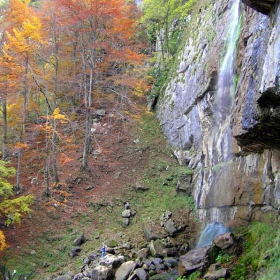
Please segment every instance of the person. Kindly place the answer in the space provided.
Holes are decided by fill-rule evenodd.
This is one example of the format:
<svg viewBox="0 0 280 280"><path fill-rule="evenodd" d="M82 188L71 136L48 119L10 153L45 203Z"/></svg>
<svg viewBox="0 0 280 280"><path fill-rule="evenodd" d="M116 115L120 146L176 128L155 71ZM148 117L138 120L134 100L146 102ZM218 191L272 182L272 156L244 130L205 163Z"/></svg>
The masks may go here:
<svg viewBox="0 0 280 280"><path fill-rule="evenodd" d="M106 253L106 246L103 242L101 250L102 255L101 256L101 257L105 257Z"/></svg>
<svg viewBox="0 0 280 280"><path fill-rule="evenodd" d="M130 209L130 206L128 202L126 202L124 203L125 207L126 210Z"/></svg>

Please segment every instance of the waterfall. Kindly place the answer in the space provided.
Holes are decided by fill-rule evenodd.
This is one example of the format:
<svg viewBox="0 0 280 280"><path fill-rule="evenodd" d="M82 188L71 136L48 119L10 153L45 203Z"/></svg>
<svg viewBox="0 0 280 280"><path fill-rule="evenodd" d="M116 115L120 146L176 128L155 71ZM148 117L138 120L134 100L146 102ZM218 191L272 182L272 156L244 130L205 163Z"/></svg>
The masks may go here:
<svg viewBox="0 0 280 280"><path fill-rule="evenodd" d="M218 154L217 160L214 164L232 159L231 148L231 141L232 135L230 127L230 120L233 104L235 89L235 73L234 69L236 56L236 46L239 35L240 0L233 0L231 8L226 40L225 43L225 54L223 57L218 77L217 91L214 103L213 110L216 126L213 130L215 134L213 146L214 150L213 152Z"/></svg>
<svg viewBox="0 0 280 280"><path fill-rule="evenodd" d="M235 91L235 73L236 49L237 41L239 37L240 9L240 4L241 0L233 0L228 4L230 8L228 12L228 26L226 32L224 43L224 53L221 62L212 109L212 128L208 136L205 137L204 149L206 153L205 166L205 173L207 173L207 181L197 193L196 198L196 202L197 208L206 209L208 222L223 221L226 219L225 212L221 207L231 204L231 192L227 190L227 184L230 184L231 178L222 178L221 174L227 167L233 159L232 148L232 133L230 123L234 103Z"/></svg>
<svg viewBox="0 0 280 280"><path fill-rule="evenodd" d="M232 134L230 126L230 121L234 100L235 87L234 83L235 77L235 73L234 69L236 56L236 45L239 35L240 2L240 0L233 0L231 8L227 33L225 44L225 54L224 54L218 76L217 91L214 101L213 107L214 125L210 139L214 142L208 144L210 157L212 160L211 164L214 165L230 160L232 157L231 148Z"/></svg>
<svg viewBox="0 0 280 280"><path fill-rule="evenodd" d="M210 224L203 230L203 231L200 236L199 240L196 247L199 248L213 244L212 243L212 242L217 235L227 233L232 231L227 227L225 227L223 223L215 222Z"/></svg>
<svg viewBox="0 0 280 280"><path fill-rule="evenodd" d="M232 101L234 96L234 78L235 73L234 70L234 66L236 54L236 45L239 35L239 24L240 4L240 0L234 0L230 12L230 16L227 35L226 41L225 45L226 49L225 55L223 57L222 63L219 71L217 95L215 99L216 103L216 117L218 117L219 121L223 121L231 112L232 105Z"/></svg>

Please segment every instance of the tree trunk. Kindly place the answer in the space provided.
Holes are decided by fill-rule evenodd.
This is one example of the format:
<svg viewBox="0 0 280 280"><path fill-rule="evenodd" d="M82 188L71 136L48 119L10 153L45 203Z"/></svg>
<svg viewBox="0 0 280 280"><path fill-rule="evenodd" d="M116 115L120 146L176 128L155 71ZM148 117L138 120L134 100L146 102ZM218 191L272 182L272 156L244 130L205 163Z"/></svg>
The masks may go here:
<svg viewBox="0 0 280 280"><path fill-rule="evenodd" d="M45 182L46 188L45 192L46 196L51 196L50 183L50 154L49 141L49 137L47 127L46 128L46 157L45 174ZM47 126L48 121L48 117L47 119L46 126ZM48 108L47 110L47 117L48 115Z"/></svg>
<svg viewBox="0 0 280 280"><path fill-rule="evenodd" d="M85 131L85 135L84 146L83 153L82 168L85 169L88 167L88 162L87 157L89 150L90 152L91 136L91 132L90 128L91 124L91 110L89 107L86 111Z"/></svg>
<svg viewBox="0 0 280 280"><path fill-rule="evenodd" d="M55 183L58 183L59 181L57 169L56 151L57 136L56 129L57 129L56 120L54 119L53 135L52 140L52 164L53 178Z"/></svg>
<svg viewBox="0 0 280 280"><path fill-rule="evenodd" d="M18 152L18 163L17 167L16 180L16 189L20 189L20 176L21 170L20 172L21 166L21 149L19 149Z"/></svg>
<svg viewBox="0 0 280 280"><path fill-rule="evenodd" d="M25 127L27 119L28 109L28 72L29 56L27 51L25 59L25 73L24 82L23 96L24 100L23 109L23 115L21 137L21 141L24 142L25 140Z"/></svg>
<svg viewBox="0 0 280 280"><path fill-rule="evenodd" d="M3 124L3 128L2 145L2 159L4 160L6 159L8 155L7 148L7 107L6 98L6 94L3 94L2 99L2 110Z"/></svg>

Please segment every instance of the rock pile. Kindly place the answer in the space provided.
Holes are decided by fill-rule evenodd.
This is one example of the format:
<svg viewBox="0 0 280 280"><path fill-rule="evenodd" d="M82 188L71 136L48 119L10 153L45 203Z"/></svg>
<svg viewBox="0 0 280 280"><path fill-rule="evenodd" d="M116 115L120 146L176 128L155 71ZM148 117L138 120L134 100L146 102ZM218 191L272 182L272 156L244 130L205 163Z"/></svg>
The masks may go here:
<svg viewBox="0 0 280 280"><path fill-rule="evenodd" d="M167 211L162 214L159 225L152 222L147 222L143 225L143 229L147 244L135 245L125 241L121 246L115 241L108 241L106 249L106 255L102 258L99 250L90 253L83 260L83 264L78 273L66 272L55 278L47 279L64 280L131 280L164 279L175 280L179 277L187 277L196 271L200 272L204 279L210 279L229 278L230 272L217 261L219 252L230 254L239 254L239 245L231 232L216 236L212 245L190 250L190 246L187 240L183 241L179 238L180 234L186 229L187 225L178 223L178 220L172 218L172 213ZM68 253L69 257L73 258L79 255L81 248L80 246L87 241L84 235L81 235L75 239L74 246ZM136 214L130 208L123 210L122 217L125 219L130 219Z"/></svg>

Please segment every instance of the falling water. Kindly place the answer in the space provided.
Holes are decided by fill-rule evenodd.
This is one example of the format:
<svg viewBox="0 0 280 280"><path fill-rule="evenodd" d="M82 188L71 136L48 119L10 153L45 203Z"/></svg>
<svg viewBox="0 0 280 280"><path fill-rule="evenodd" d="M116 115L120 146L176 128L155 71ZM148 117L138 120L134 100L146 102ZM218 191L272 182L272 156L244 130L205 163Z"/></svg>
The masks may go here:
<svg viewBox="0 0 280 280"><path fill-rule="evenodd" d="M203 230L203 231L200 236L198 243L196 247L199 248L210 245L216 236L227 233L231 231L228 227L225 227L223 223L215 222L210 224Z"/></svg>
<svg viewBox="0 0 280 280"><path fill-rule="evenodd" d="M220 182L214 167L221 166L226 167L233 157L232 152L232 133L230 124L232 111L233 109L235 89L234 81L235 75L236 47L239 34L240 12L240 0L230 1L230 8L228 22L228 29L225 38L225 50L219 72L217 87L217 91L214 97L213 112L213 125L209 136L207 139L205 150L207 151L205 164L208 168L207 183L203 185L197 194L196 199L196 205L201 209L207 209L208 213L205 217L207 217L208 222L221 221L225 221L226 217L219 207L223 206L227 206L229 201L231 201L231 191L226 191L227 185L222 189L221 184L226 184L225 180ZM232 178L228 178L229 184ZM210 211L214 209L217 211Z"/></svg>
<svg viewBox="0 0 280 280"><path fill-rule="evenodd" d="M232 158L231 147L232 135L230 125L231 112L232 112L235 89L234 83L235 75L235 71L234 69L236 57L236 46L239 35L240 2L240 0L233 0L231 8L227 33L225 44L225 54L223 58L218 77L217 92L214 103L213 110L215 123L213 129L213 142L210 146L210 155L212 159L212 164L222 163L220 162L228 161Z"/></svg>
<svg viewBox="0 0 280 280"><path fill-rule="evenodd" d="M239 24L240 4L240 0L234 0L230 12L230 17L227 35L225 46L226 46L226 50L221 66L219 73L217 95L215 99L216 101L216 113L220 121L224 120L230 113L231 111L234 92L234 74L235 76L234 66L236 54L236 45L239 35Z"/></svg>

